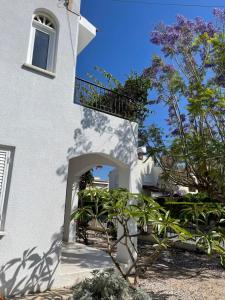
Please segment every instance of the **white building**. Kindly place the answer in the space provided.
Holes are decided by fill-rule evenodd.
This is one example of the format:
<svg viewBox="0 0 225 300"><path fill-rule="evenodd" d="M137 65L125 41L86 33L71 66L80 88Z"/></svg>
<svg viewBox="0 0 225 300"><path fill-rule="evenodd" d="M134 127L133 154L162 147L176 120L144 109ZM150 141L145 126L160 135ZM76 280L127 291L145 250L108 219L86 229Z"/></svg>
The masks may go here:
<svg viewBox="0 0 225 300"><path fill-rule="evenodd" d="M133 178L135 178L138 185L138 191L155 198L163 196L168 195L168 190L165 185L162 181L161 177L162 173L162 168L156 165L151 157L148 158L145 154L138 159L133 172ZM171 185L170 183L169 189L174 192L174 194L180 195L184 195L188 193L192 193L193 194L197 193L197 190L191 190L187 187L182 186L178 185ZM118 171L115 167L115 169L111 170L109 174L109 189L112 189L118 186Z"/></svg>
<svg viewBox="0 0 225 300"><path fill-rule="evenodd" d="M141 159L137 160L137 162L133 171L133 176L134 178L135 176L138 187L138 192L143 192L149 195L150 196L158 195L159 193L161 196L160 187L160 176L162 172L161 168L156 166L155 165L153 160L151 157L147 159L146 155ZM118 171L116 168L109 172L109 188L112 189L118 186Z"/></svg>
<svg viewBox="0 0 225 300"><path fill-rule="evenodd" d="M137 125L126 120L74 103L75 68L77 56L95 36L96 28L80 15L80 0L67 1L61 0L1 0L0 19L1 33L0 54L0 95L1 103L0 118L1 122L0 131L0 294L9 296L48 289L54 282L55 271L60 261L60 242L62 238L67 242L72 239L69 218L71 210L77 203L73 202L72 191L81 174L98 164L116 166L118 170L117 185L127 188L132 192L138 192L138 180L133 180L132 176L137 159L136 151ZM119 259L125 263L128 257L119 248Z"/></svg>
<svg viewBox="0 0 225 300"><path fill-rule="evenodd" d="M104 189L108 190L109 188L109 182L108 180L104 180L99 177L94 177L94 179L92 183L92 187L95 188L100 189Z"/></svg>

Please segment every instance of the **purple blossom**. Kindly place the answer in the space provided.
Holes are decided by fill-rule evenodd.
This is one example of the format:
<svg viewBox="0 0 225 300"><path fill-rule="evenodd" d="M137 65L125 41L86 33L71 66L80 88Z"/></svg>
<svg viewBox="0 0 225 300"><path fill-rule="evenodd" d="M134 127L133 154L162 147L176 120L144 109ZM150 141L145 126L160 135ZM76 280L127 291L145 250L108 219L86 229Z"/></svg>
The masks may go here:
<svg viewBox="0 0 225 300"><path fill-rule="evenodd" d="M178 14L176 18L177 18L177 22L179 26L183 26L183 25L187 24L188 20L185 16Z"/></svg>
<svg viewBox="0 0 225 300"><path fill-rule="evenodd" d="M173 66L171 65L165 65L165 67L164 65L162 69L163 71L163 72L167 73L171 73L175 72L175 70Z"/></svg>
<svg viewBox="0 0 225 300"><path fill-rule="evenodd" d="M213 12L214 16L218 18L221 22L225 22L225 9L215 8L214 8Z"/></svg>
<svg viewBox="0 0 225 300"><path fill-rule="evenodd" d="M210 37L213 37L215 33L219 32L218 31L218 30L210 21L207 26L207 31Z"/></svg>
<svg viewBox="0 0 225 300"><path fill-rule="evenodd" d="M170 127L173 123L171 119L166 119L167 124L168 124Z"/></svg>
<svg viewBox="0 0 225 300"><path fill-rule="evenodd" d="M173 136L175 136L179 135L180 132L178 128L174 129L171 133Z"/></svg>
<svg viewBox="0 0 225 300"><path fill-rule="evenodd" d="M180 118L183 123L186 119L186 118L185 114L181 114L180 117Z"/></svg>
<svg viewBox="0 0 225 300"><path fill-rule="evenodd" d="M189 130L190 126L190 124L188 123L186 123L183 125L183 129L186 134Z"/></svg>
<svg viewBox="0 0 225 300"><path fill-rule="evenodd" d="M211 22L205 22L202 18L198 17L193 21L189 20L185 17L181 15L177 15L177 22L170 26L161 23L155 27L155 30L151 34L151 42L157 45L162 45L162 50L167 57L176 53L181 53L184 47L191 45L196 35L201 34L207 33L211 37L218 31Z"/></svg>
<svg viewBox="0 0 225 300"><path fill-rule="evenodd" d="M210 22L208 23L204 21L201 17L197 17L196 19L195 17L195 29L196 33L205 34L203 33L208 33L208 34L211 38L217 31L213 24Z"/></svg>
<svg viewBox="0 0 225 300"><path fill-rule="evenodd" d="M179 32L173 27L175 26L167 26L162 23L159 24L159 25L155 27L155 29L151 34L151 42L154 44L158 45L162 45L166 46L166 45L170 46L174 46L174 45L177 40L179 36Z"/></svg>
<svg viewBox="0 0 225 300"><path fill-rule="evenodd" d="M145 78L149 77L151 74L151 68L147 68L143 70L142 77Z"/></svg>
<svg viewBox="0 0 225 300"><path fill-rule="evenodd" d="M216 75L215 81L216 83L224 87L225 87L225 74L221 74L217 76Z"/></svg>
<svg viewBox="0 0 225 300"><path fill-rule="evenodd" d="M162 38L162 34L160 33L161 32L156 30L152 32L151 35L151 39L150 39L153 44L160 45L161 43Z"/></svg>
<svg viewBox="0 0 225 300"><path fill-rule="evenodd" d="M142 72L142 77L145 78L149 78L149 77L153 79L151 80L155 80L155 76L156 76L159 70L158 67L155 67L151 66L151 67L144 69L143 74Z"/></svg>
<svg viewBox="0 0 225 300"><path fill-rule="evenodd" d="M168 110L169 112L169 116L171 119L175 117L176 115L176 113L173 107L174 106L169 106Z"/></svg>

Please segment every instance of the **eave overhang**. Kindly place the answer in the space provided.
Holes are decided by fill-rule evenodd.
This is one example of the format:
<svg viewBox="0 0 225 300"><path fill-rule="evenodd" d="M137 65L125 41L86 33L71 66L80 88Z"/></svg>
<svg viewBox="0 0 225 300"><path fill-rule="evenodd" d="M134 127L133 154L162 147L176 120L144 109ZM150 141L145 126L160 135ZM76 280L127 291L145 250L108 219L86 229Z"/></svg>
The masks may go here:
<svg viewBox="0 0 225 300"><path fill-rule="evenodd" d="M87 19L81 16L80 15L79 25L79 29L78 44L77 53L79 54L92 40L96 35L96 31L97 31L96 27L91 24Z"/></svg>

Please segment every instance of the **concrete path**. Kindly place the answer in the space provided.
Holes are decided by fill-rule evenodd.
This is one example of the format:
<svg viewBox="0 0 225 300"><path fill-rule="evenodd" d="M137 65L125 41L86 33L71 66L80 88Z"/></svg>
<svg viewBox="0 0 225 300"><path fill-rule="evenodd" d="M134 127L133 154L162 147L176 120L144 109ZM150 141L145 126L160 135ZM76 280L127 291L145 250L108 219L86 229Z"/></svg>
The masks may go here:
<svg viewBox="0 0 225 300"><path fill-rule="evenodd" d="M57 271L55 279L53 286L53 289L58 288L71 287L85 278L91 276L91 272L96 269L102 269L113 266L111 259L106 252L101 250L83 245L84 244L75 243L73 244L67 244L63 246L62 251L61 262Z"/></svg>
<svg viewBox="0 0 225 300"><path fill-rule="evenodd" d="M34 295L29 295L24 297L14 298L12 299L23 300L67 300L71 299L72 293L70 288L81 281L85 278L91 276L91 272L96 269L101 270L113 266L111 259L104 251L90 247L78 243L69 244L63 245L62 249L61 262L57 270L54 282L52 287L52 291L47 292Z"/></svg>
<svg viewBox="0 0 225 300"><path fill-rule="evenodd" d="M46 293L41 293L32 295L28 295L23 297L10 298L10 299L15 300L72 300L72 290L70 289L59 289L59 290L44 292Z"/></svg>

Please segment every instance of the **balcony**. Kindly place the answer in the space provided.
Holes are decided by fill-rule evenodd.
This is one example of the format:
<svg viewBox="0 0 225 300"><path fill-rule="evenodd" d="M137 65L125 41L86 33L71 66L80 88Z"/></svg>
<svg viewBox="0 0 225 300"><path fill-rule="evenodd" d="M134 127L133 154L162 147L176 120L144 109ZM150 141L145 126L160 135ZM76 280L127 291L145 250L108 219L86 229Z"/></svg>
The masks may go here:
<svg viewBox="0 0 225 300"><path fill-rule="evenodd" d="M75 84L74 103L79 104L83 106L115 116L132 121L137 121L138 113L137 115L138 110L138 106L136 101L128 96L119 93L115 90L111 90L90 82L79 78L76 78Z"/></svg>

